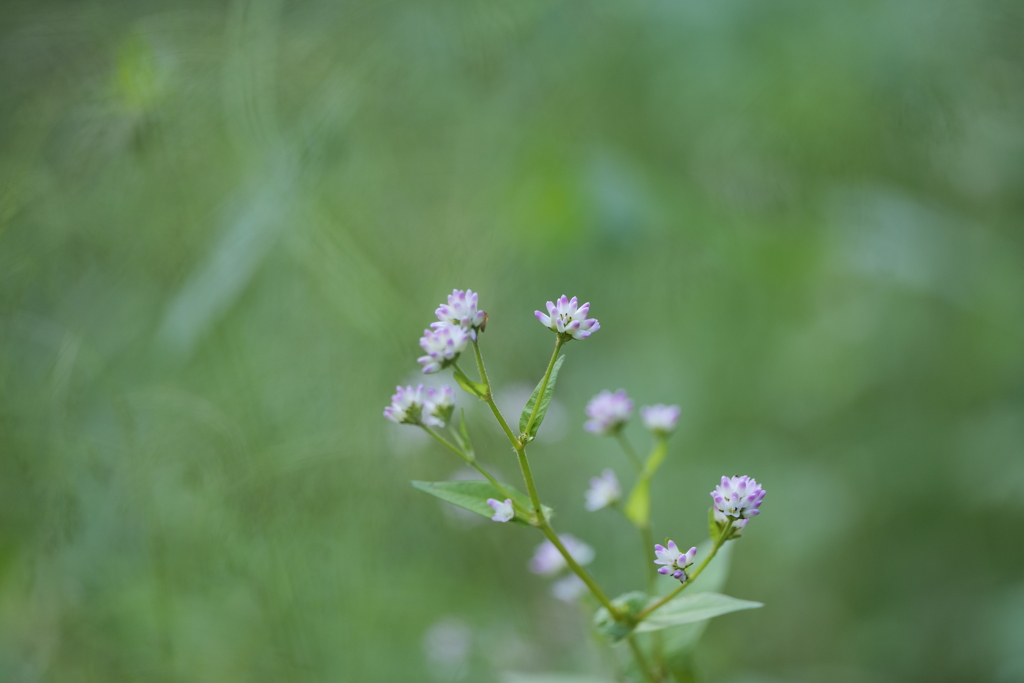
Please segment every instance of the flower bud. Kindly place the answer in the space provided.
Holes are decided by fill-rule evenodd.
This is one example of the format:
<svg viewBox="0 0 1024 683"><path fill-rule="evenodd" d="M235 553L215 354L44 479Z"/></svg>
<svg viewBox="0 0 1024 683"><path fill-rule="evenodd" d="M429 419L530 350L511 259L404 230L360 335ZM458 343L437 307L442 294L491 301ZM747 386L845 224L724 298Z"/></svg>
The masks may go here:
<svg viewBox="0 0 1024 683"><path fill-rule="evenodd" d="M621 499L621 488L614 472L610 469L605 469L600 476L591 478L590 487L585 494L586 499L585 508L589 511L596 511L614 504Z"/></svg>
<svg viewBox="0 0 1024 683"><path fill-rule="evenodd" d="M440 321L458 325L466 329L470 339L475 340L478 329L482 330L486 322L487 315L484 311L478 310L478 294L468 289L464 291L455 289L447 299L448 303L440 305L435 313Z"/></svg>
<svg viewBox="0 0 1024 683"><path fill-rule="evenodd" d="M669 575L683 582L689 579L686 569L693 564L697 550L695 546L686 552L680 552L676 544L670 540L667 547L657 544L653 547L657 558L654 563L662 566L656 571L663 575Z"/></svg>
<svg viewBox="0 0 1024 683"><path fill-rule="evenodd" d="M392 404L385 408L383 413L386 418L398 424L420 424L421 417L424 405L424 389L422 384L415 387L396 387L396 392L391 398Z"/></svg>
<svg viewBox="0 0 1024 683"><path fill-rule="evenodd" d="M492 498L486 501L487 505L491 507L495 513L491 520L498 522L507 522L514 518L515 513L511 498L507 499L503 502Z"/></svg>
<svg viewBox="0 0 1024 683"><path fill-rule="evenodd" d="M416 360L423 366L423 373L428 374L435 373L455 362L470 340L469 333L462 326L448 322L437 322L431 324L429 329L425 330L419 342L426 354Z"/></svg>
<svg viewBox="0 0 1024 683"><path fill-rule="evenodd" d="M731 478L723 476L720 483L711 494L714 502L714 519L723 529L731 520L731 529L742 530L751 518L759 514L759 508L765 495L763 488L753 479L747 476L735 476Z"/></svg>

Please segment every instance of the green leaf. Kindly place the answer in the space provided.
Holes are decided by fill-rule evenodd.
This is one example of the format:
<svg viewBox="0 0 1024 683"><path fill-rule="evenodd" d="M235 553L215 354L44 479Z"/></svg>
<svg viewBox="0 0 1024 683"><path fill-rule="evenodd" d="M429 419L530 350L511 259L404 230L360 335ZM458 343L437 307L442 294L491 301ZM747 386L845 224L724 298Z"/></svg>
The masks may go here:
<svg viewBox="0 0 1024 683"><path fill-rule="evenodd" d="M459 368L455 368L453 372L453 376L462 389L469 393L482 398L486 396L488 388L486 384L473 381L467 376Z"/></svg>
<svg viewBox="0 0 1024 683"><path fill-rule="evenodd" d="M487 481L469 480L471 481L453 481L435 482L411 481L412 486L445 501L490 519L494 514L494 510L485 502L489 499L505 500L505 496ZM532 503L528 497L509 485L502 484L517 507L516 517L512 521L528 524L530 519L523 519L523 511L532 511ZM553 515L552 510L546 506L542 506L544 513L549 520Z"/></svg>
<svg viewBox="0 0 1024 683"><path fill-rule="evenodd" d="M679 596L655 612L637 626L637 632L650 632L684 624L699 622L721 615L736 611L763 607L762 603L737 599L717 593L703 592Z"/></svg>
<svg viewBox="0 0 1024 683"><path fill-rule="evenodd" d="M505 672L501 678L501 683L607 683L608 679L589 675L577 674L555 673L543 673L537 674L527 673Z"/></svg>
<svg viewBox="0 0 1024 683"><path fill-rule="evenodd" d="M535 437L544 418L553 395L558 373L565 358L563 354L554 363L547 386L541 399L537 413L528 435L531 438ZM519 422L520 433L525 435L530 417L537 402L543 378L535 388L521 414Z"/></svg>

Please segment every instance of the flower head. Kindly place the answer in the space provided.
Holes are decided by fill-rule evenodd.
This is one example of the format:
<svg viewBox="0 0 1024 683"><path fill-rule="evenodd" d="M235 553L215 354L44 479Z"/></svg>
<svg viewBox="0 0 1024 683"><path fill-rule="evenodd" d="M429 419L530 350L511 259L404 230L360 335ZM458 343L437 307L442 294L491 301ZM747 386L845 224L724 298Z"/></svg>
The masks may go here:
<svg viewBox="0 0 1024 683"><path fill-rule="evenodd" d="M492 498L486 501L487 505L491 507L495 513L491 520L498 522L507 522L514 518L515 513L511 498L507 499L503 502Z"/></svg>
<svg viewBox="0 0 1024 683"><path fill-rule="evenodd" d="M564 558L552 542L546 540L538 546L529 564L530 570L536 574L545 575L552 575L556 574L568 566ZM569 554L578 564L583 565L589 564L593 560L594 552L590 546L569 534L561 534L558 538Z"/></svg>
<svg viewBox="0 0 1024 683"><path fill-rule="evenodd" d="M737 529L741 529L745 527L751 517L758 515L760 506L765 494L763 488L753 479L747 476L735 476L730 478L723 476L720 483L711 494L714 502L714 517L717 522L723 524L732 519L732 526Z"/></svg>
<svg viewBox="0 0 1024 683"><path fill-rule="evenodd" d="M427 388L424 393L422 419L423 423L429 426L444 427L450 418L454 408L455 393L451 386L445 385L437 389L433 388Z"/></svg>
<svg viewBox="0 0 1024 683"><path fill-rule="evenodd" d="M695 546L686 552L680 552L675 542L670 540L667 547L658 544L654 546L656 557L655 564L662 565L657 571L663 575L670 575L683 582L689 578L686 569L693 564L697 550Z"/></svg>
<svg viewBox="0 0 1024 683"><path fill-rule="evenodd" d="M471 339L475 340L477 331L482 328L486 320L486 313L478 309L478 294L468 289L464 291L455 289L447 299L448 303L440 305L436 311L439 321L458 325L466 329Z"/></svg>
<svg viewBox="0 0 1024 683"><path fill-rule="evenodd" d="M591 478L589 489L585 492L586 499L585 508L589 511L596 511L609 506L619 501L621 497L621 489L614 472L610 469L605 469L600 476Z"/></svg>
<svg viewBox="0 0 1024 683"><path fill-rule="evenodd" d="M535 311L535 316L545 326L559 334L568 336L573 339L585 339L600 328L599 320L586 318L590 306L589 302L579 306L577 298L568 299L564 294L556 302L547 302L546 307L549 314L546 315L540 311Z"/></svg>
<svg viewBox="0 0 1024 683"><path fill-rule="evenodd" d="M456 360L461 352L465 349L470 339L468 332L462 326L449 322L435 322L430 325L430 329L425 330L419 342L426 354L416 360L423 365L423 372L427 374L436 373Z"/></svg>
<svg viewBox="0 0 1024 683"><path fill-rule="evenodd" d="M586 408L586 414L589 419L584 425L585 430L598 435L606 435L615 433L630 419L633 407L633 401L629 399L624 389L620 389L614 393L606 390L601 392L590 400Z"/></svg>
<svg viewBox="0 0 1024 683"><path fill-rule="evenodd" d="M680 406L672 405L655 404L657 405L642 407L640 410L642 420L646 428L657 434L666 435L672 432L676 429L681 412Z"/></svg>
<svg viewBox="0 0 1024 683"><path fill-rule="evenodd" d="M396 392L391 398L392 404L385 408L383 413L386 418L398 424L419 424L424 404L424 389L422 384L415 387L396 387Z"/></svg>
<svg viewBox="0 0 1024 683"><path fill-rule="evenodd" d="M587 586L576 574L571 574L554 582L551 587L551 591L554 597L564 602L570 603L574 602L583 594L587 591Z"/></svg>

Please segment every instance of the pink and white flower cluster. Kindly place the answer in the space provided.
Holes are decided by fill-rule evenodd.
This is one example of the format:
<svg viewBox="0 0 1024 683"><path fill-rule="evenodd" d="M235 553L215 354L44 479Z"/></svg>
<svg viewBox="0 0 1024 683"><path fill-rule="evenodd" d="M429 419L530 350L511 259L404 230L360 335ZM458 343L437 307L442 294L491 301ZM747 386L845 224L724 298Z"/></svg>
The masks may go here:
<svg viewBox="0 0 1024 683"><path fill-rule="evenodd" d="M613 470L605 469L600 476L591 478L589 488L585 493L586 500L585 507L587 511L596 511L613 505L621 499L621 487Z"/></svg>
<svg viewBox="0 0 1024 683"><path fill-rule="evenodd" d="M438 389L432 388L424 388L422 384L416 386L396 387L396 392L391 398L391 405L383 410L384 417L398 424L420 424L433 427L444 427L454 408L454 390L446 385Z"/></svg>
<svg viewBox="0 0 1024 683"><path fill-rule="evenodd" d="M670 575L684 583L689 578L686 571L693 563L698 549L694 547L684 553L680 551L674 541L669 540L667 547L658 544L654 546L656 557L655 564L662 565L657 571L663 575Z"/></svg>
<svg viewBox="0 0 1024 683"><path fill-rule="evenodd" d="M440 305L435 312L439 321L431 324L418 341L426 354L417 359L423 367L424 374L435 373L455 362L471 340L475 341L479 330L486 324L486 313L478 309L478 294L468 289L464 291L455 289L447 299L449 303Z"/></svg>
<svg viewBox="0 0 1024 683"><path fill-rule="evenodd" d="M590 306L589 302L579 306L577 298L568 299L564 294L555 302L550 301L546 303L547 314L535 310L535 316L545 326L559 334L574 339L581 340L586 338L601 328L597 319L587 318Z"/></svg>
<svg viewBox="0 0 1024 683"><path fill-rule="evenodd" d="M663 435L669 434L676 429L681 412L680 406L672 405L654 404L656 405L642 407L640 410L642 420L646 428L656 434Z"/></svg>
<svg viewBox="0 0 1024 683"><path fill-rule="evenodd" d="M634 404L622 388L614 393L604 390L590 400L586 408L586 415L589 419L585 422L584 427L587 431L599 435L615 434L631 417Z"/></svg>
<svg viewBox="0 0 1024 683"><path fill-rule="evenodd" d="M765 491L754 479L747 476L741 476L727 477L723 476L719 485L711 493L714 503L714 517L717 522L724 524L731 520L733 528L742 529L747 525L749 519L759 514L759 508L765 495Z"/></svg>

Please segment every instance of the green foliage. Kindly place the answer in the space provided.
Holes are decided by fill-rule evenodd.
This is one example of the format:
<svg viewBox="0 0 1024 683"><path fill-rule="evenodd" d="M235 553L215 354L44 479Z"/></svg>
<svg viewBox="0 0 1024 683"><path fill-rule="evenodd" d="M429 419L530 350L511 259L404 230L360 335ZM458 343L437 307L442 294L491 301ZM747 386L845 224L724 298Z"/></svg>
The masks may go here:
<svg viewBox="0 0 1024 683"><path fill-rule="evenodd" d="M482 398L487 394L487 385L470 379L462 370L456 367L453 371L453 376L457 383L468 393Z"/></svg>
<svg viewBox="0 0 1024 683"><path fill-rule="evenodd" d="M594 626L597 631L615 641L621 640L630 634L634 627L627 622L630 620L618 621L612 618L606 607L601 607L595 614L593 620ZM624 616L631 617L639 613L648 603L649 598L647 594L639 591L633 591L621 595L611 600L612 605Z"/></svg>
<svg viewBox="0 0 1024 683"><path fill-rule="evenodd" d="M462 508L488 518L493 517L495 511L485 502L489 499L505 500L505 496L487 481L453 481L437 482L411 481L413 487ZM513 520L519 523L526 523L518 510L530 510L532 506L528 497L509 485L503 485L518 509L516 516Z"/></svg>
<svg viewBox="0 0 1024 683"><path fill-rule="evenodd" d="M650 632L681 625L704 621L731 612L762 607L762 603L737 599L729 596L711 592L684 592L650 615L636 627L638 632Z"/></svg>
<svg viewBox="0 0 1024 683"><path fill-rule="evenodd" d="M554 393L557 377L565 357L563 355L558 357L554 364L543 396L540 400L532 425L528 423L537 403L539 393L543 384L543 378L537 384L520 415L519 424L520 434L526 434L531 439L536 436L546 414ZM529 434L526 433L529 426Z"/></svg>

